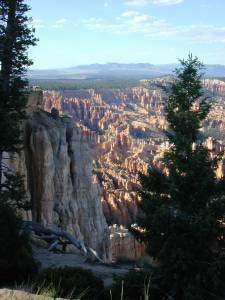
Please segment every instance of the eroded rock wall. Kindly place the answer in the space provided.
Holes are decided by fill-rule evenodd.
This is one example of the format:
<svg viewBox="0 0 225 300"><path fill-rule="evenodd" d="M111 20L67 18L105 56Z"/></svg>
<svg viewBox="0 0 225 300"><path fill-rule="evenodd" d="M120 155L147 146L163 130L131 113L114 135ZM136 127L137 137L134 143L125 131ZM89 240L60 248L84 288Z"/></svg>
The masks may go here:
<svg viewBox="0 0 225 300"><path fill-rule="evenodd" d="M80 129L75 126L72 120L68 117L60 117L44 111L37 107L34 103L39 105L41 100L40 91L31 96L29 100L29 118L24 125L24 150L16 160L12 163L25 177L25 184L27 188L27 196L30 197L32 204L32 220L50 226L59 226L68 231L94 249L105 259L110 259L109 238L109 232L102 209L99 184L93 179L92 170L92 160L89 147L87 143L83 138Z"/></svg>
<svg viewBox="0 0 225 300"><path fill-rule="evenodd" d="M142 86L134 88L111 89L44 91L43 109L50 111L52 107L56 107L61 113L69 114L82 129L82 133L86 138L94 151L94 170L102 190L102 200L104 212L108 224L112 225L116 223L125 225L135 222L138 211L138 199L136 191L140 186L138 175L139 172L146 174L149 167L153 166L163 170L162 156L165 151L169 149L169 144L163 132L168 126L165 116L165 108L168 97L160 87L168 85L171 81L171 77L161 77L154 79L142 81ZM225 148L225 84L222 80L203 80L204 92L213 99L213 106L207 118L203 123L204 134L211 137L215 140L222 139L220 147ZM224 157L217 171L218 177L223 177L225 173L225 159Z"/></svg>
<svg viewBox="0 0 225 300"><path fill-rule="evenodd" d="M112 257L115 261L117 258L121 258L125 257L134 259L140 257L145 256L146 254L146 248L144 244L136 240L132 234L128 231L128 229L121 225L120 226L115 224L114 225L109 227L110 229L110 245L111 249Z"/></svg>
<svg viewBox="0 0 225 300"><path fill-rule="evenodd" d="M137 205L138 198L135 192L139 186L138 172L146 173L149 166L154 163L154 158L158 150L166 123L164 116L164 109L165 95L156 90L151 90L144 88L126 89L81 90L47 91L44 92L44 97L43 108L48 111L53 107L57 108L61 113L70 115L73 119L82 129L82 135L86 138L93 150L94 166L94 170L102 190L102 199L104 214L108 224L129 224L135 221L138 210Z"/></svg>

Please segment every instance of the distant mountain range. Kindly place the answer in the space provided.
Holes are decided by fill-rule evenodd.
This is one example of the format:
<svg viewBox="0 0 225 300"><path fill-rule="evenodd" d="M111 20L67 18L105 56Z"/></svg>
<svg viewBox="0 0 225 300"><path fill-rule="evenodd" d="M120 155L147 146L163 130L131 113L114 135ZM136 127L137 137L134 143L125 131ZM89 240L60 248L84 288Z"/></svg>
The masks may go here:
<svg viewBox="0 0 225 300"><path fill-rule="evenodd" d="M126 64L114 63L109 63L105 64L100 64L82 65L74 67L57 69L41 70L30 70L27 76L31 79L79 79L110 80L127 79L125 80L134 79L138 80L143 79L147 79L153 77L167 75L172 74L174 69L179 65L175 64L169 64L155 65L147 63ZM225 65L206 65L204 72L206 77L225 77Z"/></svg>

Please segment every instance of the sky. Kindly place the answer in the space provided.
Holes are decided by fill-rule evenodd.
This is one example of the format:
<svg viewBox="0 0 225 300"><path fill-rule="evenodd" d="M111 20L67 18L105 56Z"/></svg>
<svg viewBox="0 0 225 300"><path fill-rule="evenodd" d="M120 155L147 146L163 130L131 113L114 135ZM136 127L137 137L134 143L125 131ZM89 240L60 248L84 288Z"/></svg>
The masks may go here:
<svg viewBox="0 0 225 300"><path fill-rule="evenodd" d="M199 57L204 64L225 64L225 0L25 0L32 7L29 13L33 19L32 26L36 28L36 35L39 39L38 45L30 50L30 56L34 62L32 68L41 69L61 68L87 64L115 62L122 63L146 63L159 64L176 63L178 59L187 57L190 52Z"/></svg>

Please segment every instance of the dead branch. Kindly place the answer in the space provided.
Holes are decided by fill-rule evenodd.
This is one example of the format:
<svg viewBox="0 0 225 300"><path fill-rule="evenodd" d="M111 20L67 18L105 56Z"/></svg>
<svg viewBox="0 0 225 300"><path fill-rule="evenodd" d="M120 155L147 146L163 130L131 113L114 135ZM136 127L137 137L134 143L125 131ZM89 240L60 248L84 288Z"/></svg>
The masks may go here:
<svg viewBox="0 0 225 300"><path fill-rule="evenodd" d="M57 246L61 245L63 250L65 249L66 245L70 245L69 244L73 245L79 250L88 258L94 259L93 258L102 263L104 263L104 262L99 256L96 251L89 247L85 246L84 242L82 241L77 240L74 236L64 230L60 228L52 228L46 227L40 224L29 221L24 221L23 225L23 229L26 230L33 231L38 237L38 238L50 243L48 250L51 251L57 250Z"/></svg>

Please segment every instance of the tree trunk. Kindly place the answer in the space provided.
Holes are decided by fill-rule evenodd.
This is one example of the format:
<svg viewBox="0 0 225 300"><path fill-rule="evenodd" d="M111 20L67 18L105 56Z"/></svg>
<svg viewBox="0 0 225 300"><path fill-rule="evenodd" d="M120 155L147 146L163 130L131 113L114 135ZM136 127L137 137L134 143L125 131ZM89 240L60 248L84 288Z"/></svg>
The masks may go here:
<svg viewBox="0 0 225 300"><path fill-rule="evenodd" d="M3 173L2 160L2 151L0 151L0 192L1 190L2 177Z"/></svg>

